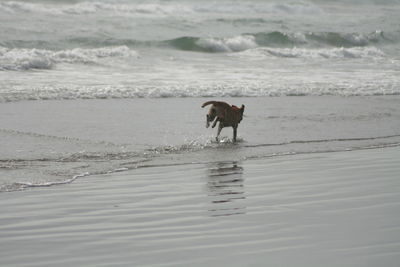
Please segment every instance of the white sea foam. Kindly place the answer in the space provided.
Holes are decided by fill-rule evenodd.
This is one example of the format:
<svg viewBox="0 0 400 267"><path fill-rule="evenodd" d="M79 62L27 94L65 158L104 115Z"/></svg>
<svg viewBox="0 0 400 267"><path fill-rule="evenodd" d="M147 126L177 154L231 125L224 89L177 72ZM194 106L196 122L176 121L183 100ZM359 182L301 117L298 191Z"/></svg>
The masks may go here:
<svg viewBox="0 0 400 267"><path fill-rule="evenodd" d="M210 38L200 39L195 43L199 46L209 51L216 52L232 52L243 51L248 49L257 47L254 36L246 35L242 35L229 38L225 38L221 39L215 38Z"/></svg>
<svg viewBox="0 0 400 267"><path fill-rule="evenodd" d="M317 59L319 58L330 59L381 59L385 57L385 53L381 50L377 48L373 47L332 48L315 49L301 48L268 48L262 47L244 51L238 54L239 56L243 56L251 58L262 59L267 57L296 58L300 58Z"/></svg>
<svg viewBox="0 0 400 267"><path fill-rule="evenodd" d="M8 185L1 187L0 188L0 192L9 191L16 191L23 190L28 188L43 187L49 187L53 186L69 184L73 182L77 179L83 177L87 176L90 174L87 172L82 174L76 175L71 178L64 180L60 181L42 182L36 182L38 183L30 182L21 182L13 183L12 185Z"/></svg>
<svg viewBox="0 0 400 267"><path fill-rule="evenodd" d="M356 46L364 46L369 44L372 42L378 42L383 36L383 31L379 30L376 30L372 32L367 34L359 33L348 33L343 35L343 39L344 38L352 44Z"/></svg>
<svg viewBox="0 0 400 267"><path fill-rule="evenodd" d="M132 50L125 46L120 46L116 47L108 47L89 49L78 48L67 50L54 51L42 49L20 49L16 48L12 49L3 47L0 47L0 70L18 70L41 69L51 69L56 63L81 63L85 64L92 63L97 63L101 58L116 57L137 57L138 55L136 51Z"/></svg>
<svg viewBox="0 0 400 267"><path fill-rule="evenodd" d="M349 96L399 95L400 95L400 88L397 83L389 84L385 81L371 80L367 82L363 81L353 81L354 85L350 86L345 82L339 82L335 84L318 82L307 84L303 86L292 83L274 83L271 81L256 81L243 83L239 83L234 81L230 83L225 82L215 85L206 84L202 85L190 86L185 84L179 85L166 85L162 87L141 86L129 85L86 86L72 85L50 85L37 87L33 86L9 86L1 91L0 98L0 102L12 102L26 100L94 99L124 99L147 98L171 98L194 97L244 97L283 96L321 96L326 95Z"/></svg>

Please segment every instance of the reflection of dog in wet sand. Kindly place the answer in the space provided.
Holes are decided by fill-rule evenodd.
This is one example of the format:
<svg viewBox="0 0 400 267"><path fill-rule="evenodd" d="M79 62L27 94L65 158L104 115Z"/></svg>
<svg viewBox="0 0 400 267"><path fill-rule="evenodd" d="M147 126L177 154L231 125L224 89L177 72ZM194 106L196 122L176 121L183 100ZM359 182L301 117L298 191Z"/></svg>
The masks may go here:
<svg viewBox="0 0 400 267"><path fill-rule="evenodd" d="M217 142L221 131L225 127L233 127L233 142L236 142L237 130L238 125L241 121L243 117L243 114L245 106L243 105L239 108L233 105L232 106L224 102L216 101L208 101L203 104L202 107L212 104L207 115L206 120L206 127L208 128L211 122L213 122L212 129L216 126L217 122L219 122L218 132L216 138Z"/></svg>

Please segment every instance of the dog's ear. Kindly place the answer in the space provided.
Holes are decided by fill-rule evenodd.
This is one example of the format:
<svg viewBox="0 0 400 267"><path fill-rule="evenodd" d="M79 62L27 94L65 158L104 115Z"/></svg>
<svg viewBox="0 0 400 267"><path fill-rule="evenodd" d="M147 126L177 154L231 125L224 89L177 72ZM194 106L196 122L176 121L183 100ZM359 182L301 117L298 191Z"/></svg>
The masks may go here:
<svg viewBox="0 0 400 267"><path fill-rule="evenodd" d="M243 115L245 107L242 103L241 108L241 112Z"/></svg>

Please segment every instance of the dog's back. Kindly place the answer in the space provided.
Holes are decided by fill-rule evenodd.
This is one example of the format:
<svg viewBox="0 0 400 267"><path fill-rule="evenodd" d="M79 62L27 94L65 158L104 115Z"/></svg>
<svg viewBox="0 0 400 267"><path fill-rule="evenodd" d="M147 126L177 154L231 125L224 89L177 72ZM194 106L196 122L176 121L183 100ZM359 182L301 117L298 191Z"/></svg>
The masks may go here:
<svg viewBox="0 0 400 267"><path fill-rule="evenodd" d="M228 112L230 116L228 116L227 121L228 123L229 121L229 125L225 125L228 126L233 126L239 124L243 118L244 106L243 104L241 108L239 108L233 104L229 110L231 112Z"/></svg>
<svg viewBox="0 0 400 267"><path fill-rule="evenodd" d="M242 104L241 108L237 107L238 106L232 105L232 106L225 102L219 101L208 101L203 104L202 107L212 104L208 114L208 118L213 120L216 116L220 122L221 123L223 123L223 127L229 127L227 126L237 127L237 126L241 121L243 117L244 107Z"/></svg>

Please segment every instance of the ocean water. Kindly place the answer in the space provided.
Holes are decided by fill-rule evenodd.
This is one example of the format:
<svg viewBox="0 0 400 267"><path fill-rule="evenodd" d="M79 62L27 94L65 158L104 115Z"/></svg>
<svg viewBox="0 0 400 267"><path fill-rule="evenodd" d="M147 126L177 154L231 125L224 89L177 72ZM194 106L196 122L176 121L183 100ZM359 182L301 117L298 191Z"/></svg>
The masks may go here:
<svg viewBox="0 0 400 267"><path fill-rule="evenodd" d="M243 1L192 1L186 0L156 1L101 0L91 1L0 1L0 102L43 99L128 98L146 97L251 96L320 95L399 95L400 28L398 21L400 2L395 0L369 1L270 1L247 0Z"/></svg>
<svg viewBox="0 0 400 267"><path fill-rule="evenodd" d="M41 0L37 1L0 1L0 181L1 191L19 190L34 186L47 186L71 182L78 177L165 164L189 164L214 161L238 161L252 158L324 151L338 151L397 145L400 139L400 26L399 22L400 1L321 1L196 1L182 0L156 1L100 0L94 1ZM239 144L231 144L231 129L223 129L224 137L220 143L214 142L215 132L204 128L205 110L199 106L208 99L220 99L237 105L246 104L245 118L239 128Z"/></svg>

